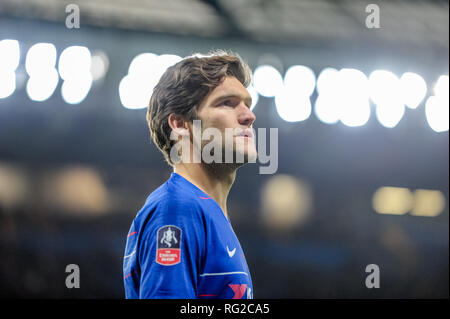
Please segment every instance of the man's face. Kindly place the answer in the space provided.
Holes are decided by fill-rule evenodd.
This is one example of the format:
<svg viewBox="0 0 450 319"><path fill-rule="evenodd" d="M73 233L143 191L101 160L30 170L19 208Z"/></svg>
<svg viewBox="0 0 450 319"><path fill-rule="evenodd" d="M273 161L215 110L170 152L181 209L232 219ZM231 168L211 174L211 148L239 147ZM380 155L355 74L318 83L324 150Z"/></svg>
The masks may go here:
<svg viewBox="0 0 450 319"><path fill-rule="evenodd" d="M208 128L216 128L221 132L222 140L213 142L217 143L221 142L221 146L223 157L227 150L227 146L233 147L232 152L235 160L238 154L247 162L251 159L256 159L257 154L255 142L255 138L252 125L255 120L255 115L250 109L252 103L250 94L240 81L233 77L225 77L221 84L208 94L199 106L197 114L202 123L202 131ZM202 141L202 150L204 145L209 143L209 141ZM231 142L226 143L226 140Z"/></svg>

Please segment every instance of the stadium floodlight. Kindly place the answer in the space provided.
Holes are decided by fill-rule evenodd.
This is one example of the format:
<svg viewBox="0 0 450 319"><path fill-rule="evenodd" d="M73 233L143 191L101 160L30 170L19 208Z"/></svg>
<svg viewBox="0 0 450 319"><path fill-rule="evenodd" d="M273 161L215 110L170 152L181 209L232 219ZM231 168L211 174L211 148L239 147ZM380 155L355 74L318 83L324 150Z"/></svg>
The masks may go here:
<svg viewBox="0 0 450 319"><path fill-rule="evenodd" d="M0 41L0 99L6 98L13 94L16 88L16 78L15 71L19 64L20 60L20 48L18 40L9 39L5 39Z"/></svg>
<svg viewBox="0 0 450 319"><path fill-rule="evenodd" d="M415 73L411 72L405 72L400 79L400 87L402 98L402 102L408 107L412 109L416 109L421 102L422 102L426 95L427 91L427 85L424 79L419 75Z"/></svg>
<svg viewBox="0 0 450 319"><path fill-rule="evenodd" d="M51 43L36 43L29 49L26 56L25 67L27 72L30 77L38 77L49 72L55 68L57 54L55 46Z"/></svg>
<svg viewBox="0 0 450 319"><path fill-rule="evenodd" d="M15 71L19 64L20 60L20 48L18 40L9 39L5 39L0 41L0 72Z"/></svg>
<svg viewBox="0 0 450 319"><path fill-rule="evenodd" d="M30 78L28 80L26 87L26 91L29 98L34 101L43 102L52 96L57 86L59 80L58 73L55 68L57 55L55 46L51 43L37 43L32 46L29 49L26 56L25 67L26 71Z"/></svg>
<svg viewBox="0 0 450 319"><path fill-rule="evenodd" d="M399 123L403 116L405 112L405 106L401 103L395 103L395 101L391 103L378 104L376 107L376 116L380 124L387 128L393 128Z"/></svg>
<svg viewBox="0 0 450 319"><path fill-rule="evenodd" d="M389 71L385 70L375 70L370 74L369 79L369 86L370 98L376 105L380 104L403 103L402 98L402 92L401 88L400 79L396 75Z"/></svg>
<svg viewBox="0 0 450 319"><path fill-rule="evenodd" d="M299 91L295 91L291 88L285 87L275 96L275 103L277 112L280 117L284 120L288 122L297 122L305 120L310 116L311 112L311 104L309 96L305 95Z"/></svg>
<svg viewBox="0 0 450 319"><path fill-rule="evenodd" d="M159 81L161 77L168 68L173 65L180 61L182 58L176 55L168 54L164 54L156 57L153 65L151 71L146 75L146 79L145 81L150 90L152 91ZM148 104L149 100L146 101L146 107Z"/></svg>
<svg viewBox="0 0 450 319"><path fill-rule="evenodd" d="M180 56L172 54L163 54L156 57L154 68L152 71L157 77L158 82L160 78L167 69L171 66L177 63L183 59Z"/></svg>
<svg viewBox="0 0 450 319"><path fill-rule="evenodd" d="M435 95L443 98L448 100L449 96L449 76L447 75L441 75L438 79L434 87L434 91Z"/></svg>
<svg viewBox="0 0 450 319"><path fill-rule="evenodd" d="M317 90L319 94L315 104L315 113L318 119L327 124L333 124L340 121L345 125L351 127L361 126L367 123L371 113L369 101L367 76L359 70L350 68L344 68L339 71L333 68L325 68L319 75L317 82Z"/></svg>
<svg viewBox="0 0 450 319"><path fill-rule="evenodd" d="M372 198L372 204L373 208L377 213L382 214L400 215L404 215L410 211L414 205L414 198L412 193L408 188L398 187L387 187L381 187L377 189Z"/></svg>
<svg viewBox="0 0 450 319"><path fill-rule="evenodd" d="M322 122L326 124L336 124L339 120L339 108L336 104L336 100L330 95L324 94L320 94L316 100L314 109L316 117Z"/></svg>
<svg viewBox="0 0 450 319"><path fill-rule="evenodd" d="M251 111L253 111L259 100L259 95L251 84L247 87L247 89L252 99L252 104L250 108Z"/></svg>
<svg viewBox="0 0 450 319"><path fill-rule="evenodd" d="M91 88L93 80L93 76L91 72L92 64L92 56L90 51L87 47L81 46L70 46L63 50L60 56L58 66L59 74L64 81L61 87L61 94L65 102L69 104L79 104L85 99Z"/></svg>
<svg viewBox="0 0 450 319"><path fill-rule="evenodd" d="M16 88L16 76L14 71L10 70L6 71L0 71L0 99L3 99L8 97L12 94L13 94Z"/></svg>
<svg viewBox="0 0 450 319"><path fill-rule="evenodd" d="M368 92L368 80L365 74L358 69L345 68L340 70L338 75L339 79L338 88L340 92L339 106L340 120L345 126L354 127L365 125L369 119L371 111L370 108Z"/></svg>
<svg viewBox="0 0 450 319"><path fill-rule="evenodd" d="M91 64L91 68L90 70L94 81L95 81L99 80L105 76L108 71L109 65L109 60L107 54L102 51L95 51L92 56Z"/></svg>
<svg viewBox="0 0 450 319"><path fill-rule="evenodd" d="M449 75L441 75L438 79L433 89L435 95L428 98L425 105L425 112L427 121L430 127L436 132L444 132L449 130Z"/></svg>
<svg viewBox="0 0 450 319"><path fill-rule="evenodd" d="M63 80L69 80L74 79L80 76L84 77L86 73L90 73L91 66L92 60L91 54L89 49L83 46L70 46L63 50L60 56L58 66L59 74Z"/></svg>
<svg viewBox="0 0 450 319"><path fill-rule="evenodd" d="M390 71L384 70L374 70L369 77L369 86L370 98L376 105L376 116L381 125L388 128L392 128L396 126L402 118L405 112L405 102L412 108L417 106L423 98L424 94L422 81L420 76L412 73L406 73L402 76L402 80ZM411 90L418 90L412 94ZM426 84L425 86L425 94L426 92Z"/></svg>
<svg viewBox="0 0 450 319"><path fill-rule="evenodd" d="M444 195L441 191L437 190L423 189L416 189L413 194L414 196L414 207L410 213L414 216L435 217L439 215L444 211L446 204L446 200Z"/></svg>
<svg viewBox="0 0 450 319"><path fill-rule="evenodd" d="M64 101L69 104L79 104L85 99L88 94L90 90L92 85L93 79L92 75L89 73L85 73L87 74L81 75L76 78L64 81L61 88L61 93Z"/></svg>
<svg viewBox="0 0 450 319"><path fill-rule="evenodd" d="M315 103L314 110L316 117L322 122L328 124L336 124L339 120L339 104L337 103L340 95L337 89L339 82L339 70L332 68L324 68L320 73L317 79L316 85L318 94L318 96Z"/></svg>
<svg viewBox="0 0 450 319"><path fill-rule="evenodd" d="M124 107L128 109L139 109L146 108L150 100L153 90L143 81L138 81L129 74L128 73L121 81L119 85L119 94L121 102Z"/></svg>
<svg viewBox="0 0 450 319"><path fill-rule="evenodd" d="M55 90L57 86L59 79L57 70L53 68L46 71L42 71L37 75L30 76L27 83L26 87L26 91L29 98L34 101L41 102L46 100L51 97Z"/></svg>
<svg viewBox="0 0 450 319"><path fill-rule="evenodd" d="M339 70L332 68L326 68L322 70L317 79L317 83L316 84L318 93L321 95L328 95L335 92L336 90L336 84L339 83L338 74Z"/></svg>
<svg viewBox="0 0 450 319"><path fill-rule="evenodd" d="M254 70L253 77L253 86L257 92L261 95L265 97L273 97L277 95L281 91L283 87L283 80L281 74L273 66L267 65L260 65Z"/></svg>
<svg viewBox="0 0 450 319"><path fill-rule="evenodd" d="M369 101L365 100L349 99L347 102L340 105L340 121L345 125L351 127L355 127L362 126L366 124L370 117L371 110L370 109Z"/></svg>
<svg viewBox="0 0 450 319"><path fill-rule="evenodd" d="M133 75L140 75L144 76L147 74L151 73L153 68L156 63L155 62L157 55L152 53L143 53L138 55L133 58L128 69L128 74Z"/></svg>
<svg viewBox="0 0 450 319"><path fill-rule="evenodd" d="M314 72L309 67L301 65L294 65L289 68L286 72L284 78L284 87L290 90L295 91L299 93L303 96L311 96L314 91L316 84L316 80Z"/></svg>
<svg viewBox="0 0 450 319"><path fill-rule="evenodd" d="M446 99L440 96L430 96L427 100L425 106L425 112L427 121L430 127L436 132L444 132L449 130L449 104L448 95Z"/></svg>
<svg viewBox="0 0 450 319"><path fill-rule="evenodd" d="M151 53L142 53L133 58L128 69L128 73L121 81L119 85L119 94L122 105L128 109L141 109L147 107L155 84L155 78L152 76L157 64L158 55Z"/></svg>
<svg viewBox="0 0 450 319"><path fill-rule="evenodd" d="M145 108L148 106L153 90L166 70L171 66L182 60L180 56L172 54L157 55L152 53L143 53L134 57L129 67L128 73L121 81L119 85L119 94L122 105L126 108L131 109L140 109Z"/></svg>

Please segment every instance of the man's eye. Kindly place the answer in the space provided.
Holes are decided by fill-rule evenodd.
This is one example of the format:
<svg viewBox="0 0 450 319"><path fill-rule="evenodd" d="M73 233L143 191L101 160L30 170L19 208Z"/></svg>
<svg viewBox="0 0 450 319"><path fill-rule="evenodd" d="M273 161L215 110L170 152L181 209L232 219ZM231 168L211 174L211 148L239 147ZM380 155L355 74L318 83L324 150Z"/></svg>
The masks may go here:
<svg viewBox="0 0 450 319"><path fill-rule="evenodd" d="M226 100L222 102L222 105L229 106L233 106L234 105L232 101L230 100Z"/></svg>

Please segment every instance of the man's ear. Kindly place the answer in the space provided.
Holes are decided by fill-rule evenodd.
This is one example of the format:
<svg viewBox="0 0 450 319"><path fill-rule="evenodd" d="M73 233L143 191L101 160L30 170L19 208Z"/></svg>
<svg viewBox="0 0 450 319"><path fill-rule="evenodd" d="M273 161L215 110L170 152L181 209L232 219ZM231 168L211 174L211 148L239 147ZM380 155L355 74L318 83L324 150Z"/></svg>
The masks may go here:
<svg viewBox="0 0 450 319"><path fill-rule="evenodd" d="M189 135L189 129L188 122L183 117L177 114L173 113L171 113L168 118L168 123L172 130L176 133L181 136Z"/></svg>

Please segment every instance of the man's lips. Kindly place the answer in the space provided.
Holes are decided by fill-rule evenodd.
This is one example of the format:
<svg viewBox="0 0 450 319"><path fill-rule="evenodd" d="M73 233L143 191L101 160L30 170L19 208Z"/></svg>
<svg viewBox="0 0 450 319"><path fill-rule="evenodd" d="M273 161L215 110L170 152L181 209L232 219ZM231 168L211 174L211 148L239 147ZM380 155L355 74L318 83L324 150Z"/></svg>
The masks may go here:
<svg viewBox="0 0 450 319"><path fill-rule="evenodd" d="M240 133L235 136L237 136L249 138L253 138L253 134L252 130L248 129L244 130Z"/></svg>

